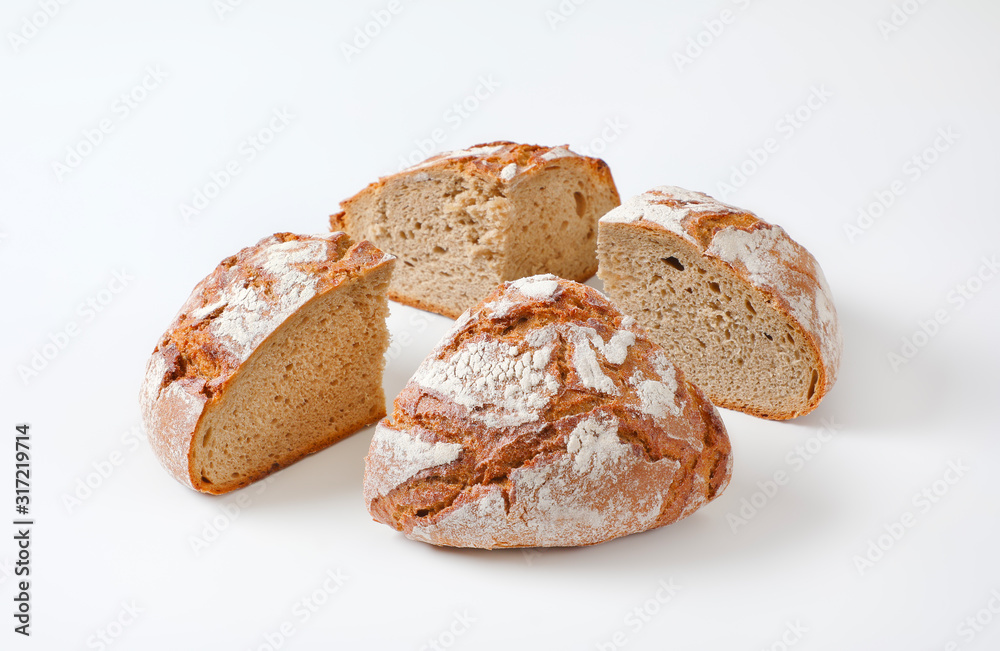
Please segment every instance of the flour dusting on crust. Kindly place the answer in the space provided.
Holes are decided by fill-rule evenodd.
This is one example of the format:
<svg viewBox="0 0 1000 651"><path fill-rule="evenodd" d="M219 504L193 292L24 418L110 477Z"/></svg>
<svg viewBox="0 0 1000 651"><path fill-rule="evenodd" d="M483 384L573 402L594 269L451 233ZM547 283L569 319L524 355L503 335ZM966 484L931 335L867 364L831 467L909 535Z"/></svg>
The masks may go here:
<svg viewBox="0 0 1000 651"><path fill-rule="evenodd" d="M643 220L657 225L697 245L697 241L686 229L684 221L690 217L702 214L743 214L747 212L733 206L726 204L700 192L686 190L675 186L660 186L629 199L610 211L599 220L603 223L633 223Z"/></svg>
<svg viewBox="0 0 1000 651"><path fill-rule="evenodd" d="M272 332L292 314L315 295L319 277L300 268L303 264L324 262L328 256L326 242L311 240L291 240L264 245L246 260L246 265L257 269L272 281L268 288L252 285L224 284L216 301L188 313L192 319L205 319L215 311L222 310L210 323L207 331L216 336L232 357L239 359L245 358ZM339 234L331 233L315 236L327 240Z"/></svg>
<svg viewBox="0 0 1000 651"><path fill-rule="evenodd" d="M689 513L716 496L719 478L710 480L708 440L718 454L729 455L729 444L719 419L708 425L702 414L710 405L697 389L688 384L632 317L621 315L607 299L591 287L545 275L505 283L479 305L466 312L421 365L397 401L393 417L382 422L398 432L376 434L366 466L366 500L375 518L393 524L408 536L428 543L472 547L585 545L663 525ZM449 448L412 452L413 445L429 446L434 436L424 429L442 417L462 427L445 426ZM423 485L420 471L441 466ZM449 470L447 464L461 456L462 463ZM700 473L701 480L688 480L688 472Z"/></svg>
<svg viewBox="0 0 1000 651"><path fill-rule="evenodd" d="M558 278L551 274L541 274L506 282L504 287L516 289L524 297L537 301L550 303L554 301L558 294L559 290ZM503 318L516 306L523 301L505 291L502 296L484 306L491 311L494 318Z"/></svg>
<svg viewBox="0 0 1000 651"><path fill-rule="evenodd" d="M469 499L442 512L429 525L417 525L408 533L411 538L431 543L463 540L471 547L490 548L498 546L559 546L592 544L617 536L643 531L654 526L664 507L664 489L670 486L679 468L679 462L665 458L651 463L618 437L618 419L607 415L595 415L581 420L570 436L566 452L552 459L540 460L515 469L511 474L511 502L508 509L499 486L482 487L469 495ZM617 484L618 489L610 493L601 489L609 483Z"/></svg>
<svg viewBox="0 0 1000 651"><path fill-rule="evenodd" d="M437 359L431 356L420 366L411 381L424 388L435 392L468 409L471 417L493 427L512 427L535 420L556 394L558 383L553 374L546 369L553 347L531 350L492 340L477 340L466 343L447 359Z"/></svg>
<svg viewBox="0 0 1000 651"><path fill-rule="evenodd" d="M424 470L453 462L461 456L462 448L461 444L442 442L428 442L423 438L430 434L421 428L405 431L400 431L381 421L377 426L372 440L370 454L380 465L380 472L366 473L364 487L364 495L366 500L381 496Z"/></svg>
<svg viewBox="0 0 1000 651"><path fill-rule="evenodd" d="M551 302L555 298L559 288L558 278L551 274L542 274L523 278L507 283L508 286L516 289L523 295L530 298Z"/></svg>

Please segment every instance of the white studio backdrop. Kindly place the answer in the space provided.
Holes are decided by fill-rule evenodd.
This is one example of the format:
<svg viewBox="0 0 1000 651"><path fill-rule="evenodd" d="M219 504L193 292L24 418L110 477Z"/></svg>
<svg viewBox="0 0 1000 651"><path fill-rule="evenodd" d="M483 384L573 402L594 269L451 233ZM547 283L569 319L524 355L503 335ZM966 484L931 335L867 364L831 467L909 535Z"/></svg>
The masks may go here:
<svg viewBox="0 0 1000 651"><path fill-rule="evenodd" d="M156 4L119 1L7 0L0 12L0 259L3 293L0 389L0 590L4 649L803 649L996 649L1000 643L1000 486L996 480L1000 223L997 212L1000 4L986 0L797 2L777 0L651 3L568 0L493 3L390 0L358 3L192 0ZM213 498L184 489L160 470L139 429L137 393L147 355L193 286L223 258L275 231L322 232L339 202L378 177L434 152L500 139L570 147L608 160L623 198L664 183L705 191L781 225L821 261L836 298L847 346L838 385L814 414L782 424L722 411L734 446L734 479L724 495L682 523L589 548L482 552L426 547L371 521L360 498L370 428L239 493ZM451 323L444 317L393 304L385 393L394 396ZM15 633L19 575L15 499L15 425L31 425L30 638Z"/></svg>

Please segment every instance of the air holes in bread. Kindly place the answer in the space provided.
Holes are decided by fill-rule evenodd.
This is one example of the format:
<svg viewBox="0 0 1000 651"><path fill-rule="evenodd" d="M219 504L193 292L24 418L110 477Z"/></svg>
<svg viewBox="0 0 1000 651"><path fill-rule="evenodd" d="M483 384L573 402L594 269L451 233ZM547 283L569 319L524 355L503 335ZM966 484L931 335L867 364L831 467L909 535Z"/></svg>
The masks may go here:
<svg viewBox="0 0 1000 651"><path fill-rule="evenodd" d="M814 369L812 376L810 385L807 396L807 399L811 399L813 397L818 381L818 373Z"/></svg>
<svg viewBox="0 0 1000 651"><path fill-rule="evenodd" d="M679 271L684 271L685 267L676 257L670 256L661 260Z"/></svg>

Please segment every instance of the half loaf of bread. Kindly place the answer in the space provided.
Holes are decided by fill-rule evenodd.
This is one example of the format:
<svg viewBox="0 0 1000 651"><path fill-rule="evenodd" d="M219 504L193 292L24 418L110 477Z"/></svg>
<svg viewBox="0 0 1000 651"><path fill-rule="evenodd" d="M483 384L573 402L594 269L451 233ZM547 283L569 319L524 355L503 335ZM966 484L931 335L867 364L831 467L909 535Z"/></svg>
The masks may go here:
<svg viewBox="0 0 1000 651"><path fill-rule="evenodd" d="M632 198L600 219L598 273L610 298L625 312L634 316L681 369L716 405L771 419L788 419L813 411L835 382L843 344L831 293L818 262L780 227L765 222L751 212L717 201L705 194L664 185Z"/></svg>
<svg viewBox="0 0 1000 651"><path fill-rule="evenodd" d="M339 440L386 415L382 387L383 355L388 345L386 292L395 259L365 241L353 245L344 232L309 237L280 232L226 259L198 285L158 343L148 364L140 398L143 423L155 454L167 471L183 484L202 492L220 494L245 486Z"/></svg>
<svg viewBox="0 0 1000 651"><path fill-rule="evenodd" d="M593 276L597 269L596 246L597 220L620 201L609 168L602 160L577 155L565 147L548 148L500 141L435 156L415 166L377 181L340 205L343 211L330 217L332 230L344 230L356 239L365 239L400 258L390 285L390 299L454 318L492 292L500 282L546 272L581 281Z"/></svg>
<svg viewBox="0 0 1000 651"><path fill-rule="evenodd" d="M630 317L624 316L598 291L578 283L543 274L506 283L463 316L422 364L396 399L393 414L378 424L366 461L364 496L372 517L417 540L439 545L482 548L588 545L665 525L687 516L722 492L731 474L731 447L724 427L713 405L669 362L663 352Z"/></svg>

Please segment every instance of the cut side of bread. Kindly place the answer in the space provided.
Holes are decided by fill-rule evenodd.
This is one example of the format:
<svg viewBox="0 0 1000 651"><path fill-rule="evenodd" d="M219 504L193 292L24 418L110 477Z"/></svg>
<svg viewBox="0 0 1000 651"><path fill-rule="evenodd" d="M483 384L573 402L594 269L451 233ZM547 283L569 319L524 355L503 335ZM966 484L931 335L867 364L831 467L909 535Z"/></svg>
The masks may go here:
<svg viewBox="0 0 1000 651"><path fill-rule="evenodd" d="M330 445L385 415L382 373L388 343L386 294L394 259L367 242L353 244L344 232L310 237L281 233L265 239L225 260L197 286L157 346L149 362L140 398L144 425L154 452L167 470L180 482L202 492L220 494L240 488Z"/></svg>
<svg viewBox="0 0 1000 651"><path fill-rule="evenodd" d="M596 289L547 274L506 283L465 314L421 365L395 401L392 415L378 423L366 461L364 498L372 516L412 539L438 545L483 548L588 545L666 525L689 515L722 493L731 475L731 447L716 408L674 366L631 317L624 316Z"/></svg>
<svg viewBox="0 0 1000 651"><path fill-rule="evenodd" d="M841 355L842 341L831 293L817 261L779 227L768 223L749 212L717 201L704 194L665 185L633 198L601 219L599 237L600 277L609 296L626 313L634 316L692 381L717 405L772 419L789 419L813 411L835 382Z"/></svg>
<svg viewBox="0 0 1000 651"><path fill-rule="evenodd" d="M435 156L415 166L377 181L341 204L342 212L331 216L331 227L368 241L400 258L390 286L390 299L455 318L493 290L500 282L546 272L581 281L593 276L597 269L596 236L598 219L620 201L607 164L598 159L580 156L563 147L552 148L496 142Z"/></svg>

